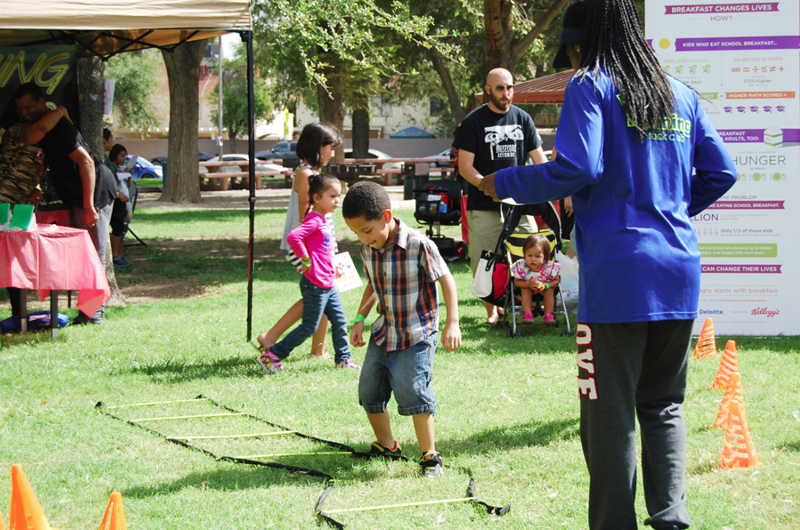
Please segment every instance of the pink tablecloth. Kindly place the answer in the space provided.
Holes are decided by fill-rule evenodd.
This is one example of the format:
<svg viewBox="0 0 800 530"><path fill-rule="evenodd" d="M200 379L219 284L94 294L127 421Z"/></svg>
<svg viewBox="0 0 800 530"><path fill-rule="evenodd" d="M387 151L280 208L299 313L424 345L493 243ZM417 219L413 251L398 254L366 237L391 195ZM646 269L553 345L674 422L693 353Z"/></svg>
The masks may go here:
<svg viewBox="0 0 800 530"><path fill-rule="evenodd" d="M37 230L8 233L0 233L0 287L14 287L24 289L36 290L42 300L48 295L50 290L78 290L77 307L89 317L110 297L110 291L102 265L87 231L80 229L50 225L39 225Z"/></svg>

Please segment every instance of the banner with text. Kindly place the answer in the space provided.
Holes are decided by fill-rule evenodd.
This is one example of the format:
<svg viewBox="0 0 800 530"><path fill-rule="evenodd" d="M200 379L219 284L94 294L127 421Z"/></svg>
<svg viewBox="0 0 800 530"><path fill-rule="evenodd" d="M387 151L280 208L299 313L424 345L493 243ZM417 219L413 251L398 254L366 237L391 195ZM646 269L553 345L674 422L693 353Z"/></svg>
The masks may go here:
<svg viewBox="0 0 800 530"><path fill-rule="evenodd" d="M74 121L78 119L78 92L76 66L76 48L72 46L37 46L35 47L0 47L0 115L9 116L12 123L16 118L14 94L18 86L27 82L33 82L41 87L49 107L54 108L59 105L65 105Z"/></svg>
<svg viewBox="0 0 800 530"><path fill-rule="evenodd" d="M713 317L716 333L754 335L800 334L800 242L800 20L798 1L646 0L646 34L665 71L695 89L702 97L702 104L727 146L737 165L738 181L731 190L710 208L693 218L703 258L699 317L694 330L698 335L705 317Z"/></svg>

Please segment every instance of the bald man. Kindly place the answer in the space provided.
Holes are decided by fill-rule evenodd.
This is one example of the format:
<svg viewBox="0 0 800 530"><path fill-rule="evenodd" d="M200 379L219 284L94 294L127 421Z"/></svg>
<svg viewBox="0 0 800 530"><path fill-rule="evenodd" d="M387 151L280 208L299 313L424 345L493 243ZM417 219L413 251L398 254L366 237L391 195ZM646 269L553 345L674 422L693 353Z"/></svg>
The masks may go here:
<svg viewBox="0 0 800 530"><path fill-rule="evenodd" d="M512 104L514 92L513 77L507 69L495 68L487 76L485 90L489 100L468 115L458 130L453 146L458 149L458 161L459 173L468 183L467 219L469 230L471 268L474 277L482 250L493 251L501 232L500 204L477 189L484 175L490 174L502 169L526 164L529 158L536 165L547 161L542 148L542 141L529 114ZM532 233L538 231L532 218L523 218L517 231L525 233ZM487 322L494 325L498 320L498 307L484 301L487 313Z"/></svg>

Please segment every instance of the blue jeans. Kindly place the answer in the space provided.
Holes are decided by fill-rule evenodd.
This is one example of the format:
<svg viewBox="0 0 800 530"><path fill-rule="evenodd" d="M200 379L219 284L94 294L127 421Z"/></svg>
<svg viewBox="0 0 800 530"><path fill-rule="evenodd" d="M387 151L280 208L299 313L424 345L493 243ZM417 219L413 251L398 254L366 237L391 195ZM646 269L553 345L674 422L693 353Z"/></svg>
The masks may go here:
<svg viewBox="0 0 800 530"><path fill-rule="evenodd" d="M100 218L94 227L89 227L85 222L84 213L84 209L75 207L69 209L71 226L87 230L100 259L101 264L105 269L106 261L106 252L109 241L108 229L113 207L113 202L97 210ZM93 321L98 321L104 319L104 304L91 317Z"/></svg>
<svg viewBox="0 0 800 530"><path fill-rule="evenodd" d="M284 359L289 356L292 351L314 334L324 313L330 321L335 352L335 360L337 364L345 361L351 357L345 312L338 292L335 287L329 288L323 288L316 285L303 276L300 282L300 287L303 300L303 311L302 322L283 339L269 349L279 358Z"/></svg>
<svg viewBox="0 0 800 530"><path fill-rule="evenodd" d="M387 352L384 345L378 345L372 337L370 339L359 380L359 402L368 414L380 414L384 412L393 391L398 405L399 415L435 414L436 402L431 384L433 377L433 362L437 341L437 334L433 333L426 339L404 350Z"/></svg>

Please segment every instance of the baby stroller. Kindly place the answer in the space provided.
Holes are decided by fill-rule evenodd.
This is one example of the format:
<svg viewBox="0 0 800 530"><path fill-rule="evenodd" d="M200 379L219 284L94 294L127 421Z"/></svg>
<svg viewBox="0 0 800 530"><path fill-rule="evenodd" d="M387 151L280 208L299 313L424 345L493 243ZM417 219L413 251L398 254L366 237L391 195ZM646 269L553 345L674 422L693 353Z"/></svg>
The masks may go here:
<svg viewBox="0 0 800 530"><path fill-rule="evenodd" d="M447 261L454 261L460 258L465 258L467 253L466 243L462 241L457 242L452 238L441 236L441 225L452 226L459 225L461 218L461 186L456 180L437 180L425 182L421 187L414 189L415 207L415 218L420 224L427 225L426 236L436 244L443 258Z"/></svg>
<svg viewBox="0 0 800 530"><path fill-rule="evenodd" d="M524 242L530 234L514 233L523 215L541 216L542 220L550 228L537 232L551 241L551 260L557 262L557 256L562 247L560 215L555 205L548 202L534 205L505 204L503 208L503 227L495 251L497 258L495 266L505 264L507 270L505 292L496 302L489 301L505 309L503 320L497 324L507 328L507 336L511 338L524 336L517 326L517 316L521 311L521 306L517 298L520 292L513 282L510 267L514 262L524 257L523 248ZM557 285L554 289L555 306L553 314L556 321L556 327L563 327L562 336L571 335L572 331L561 289ZM543 315L543 295L536 293L533 298L532 311L535 317Z"/></svg>

